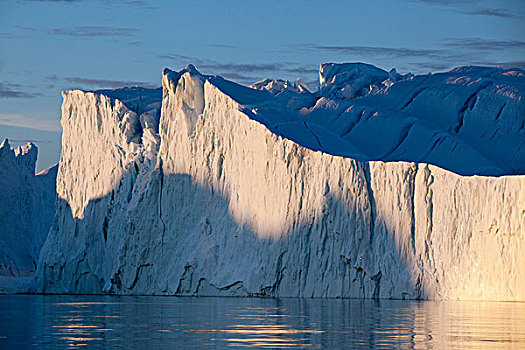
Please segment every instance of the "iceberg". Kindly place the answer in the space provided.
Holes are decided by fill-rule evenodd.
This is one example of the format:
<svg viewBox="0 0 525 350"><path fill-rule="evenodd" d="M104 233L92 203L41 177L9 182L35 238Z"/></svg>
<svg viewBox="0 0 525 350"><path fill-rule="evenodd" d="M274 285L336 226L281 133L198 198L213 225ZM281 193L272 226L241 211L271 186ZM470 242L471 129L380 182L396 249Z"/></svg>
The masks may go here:
<svg viewBox="0 0 525 350"><path fill-rule="evenodd" d="M62 117L63 139L57 178L56 213L38 262L37 290L42 293L98 293L134 295L168 295L378 298L412 299L525 300L525 147L525 74L522 70L464 66L445 73L411 76L358 63L321 65L319 92L310 92L303 84L269 79L246 87L217 76L202 75L192 64L178 72L164 69L161 89L132 88L107 91L63 91Z"/></svg>
<svg viewBox="0 0 525 350"><path fill-rule="evenodd" d="M0 288L0 292L25 292L34 290L35 273L40 251L47 237L48 231L54 216L54 208L56 197L55 182L58 166L56 165L35 175L35 168L38 151L36 145L32 143L12 149L7 138L0 144Z"/></svg>

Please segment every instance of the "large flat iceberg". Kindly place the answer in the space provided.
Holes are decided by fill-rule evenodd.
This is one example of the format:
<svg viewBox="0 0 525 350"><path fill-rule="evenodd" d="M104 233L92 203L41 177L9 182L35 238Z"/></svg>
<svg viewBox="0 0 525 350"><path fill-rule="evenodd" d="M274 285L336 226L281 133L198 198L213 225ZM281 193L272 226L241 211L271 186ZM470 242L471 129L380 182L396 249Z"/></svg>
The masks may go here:
<svg viewBox="0 0 525 350"><path fill-rule="evenodd" d="M63 138L57 181L56 215L39 259L37 289L44 293L94 293L127 294L444 299L525 300L525 136L524 71L463 66L450 72L420 76L402 75L364 64L322 65L320 91L313 93L301 84L268 79L247 88L217 76L202 75L191 65L180 71L163 70L163 91L143 89L88 92L75 90L63 92L62 116Z"/></svg>

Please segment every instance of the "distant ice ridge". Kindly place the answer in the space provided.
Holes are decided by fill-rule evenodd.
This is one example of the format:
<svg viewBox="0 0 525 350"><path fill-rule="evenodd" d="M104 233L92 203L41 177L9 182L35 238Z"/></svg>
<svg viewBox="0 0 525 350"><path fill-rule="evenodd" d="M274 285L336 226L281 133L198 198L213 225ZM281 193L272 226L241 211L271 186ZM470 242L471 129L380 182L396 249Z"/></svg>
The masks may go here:
<svg viewBox="0 0 525 350"><path fill-rule="evenodd" d="M54 214L54 206L56 198L55 181L58 167L56 165L35 175L35 167L37 156L37 147L32 143L12 149L6 138L0 146L0 292L23 291L30 291L34 286L34 277L40 251L47 236Z"/></svg>
<svg viewBox="0 0 525 350"><path fill-rule="evenodd" d="M346 63L342 64L329 63L321 65L319 73L320 83L320 95L326 97L331 97L335 99L348 99L366 96L370 94L375 94L383 91L398 81L406 77L399 74L394 68L389 73L379 68L369 64L359 63ZM412 77L410 73L407 77Z"/></svg>
<svg viewBox="0 0 525 350"><path fill-rule="evenodd" d="M217 76L203 76L191 65L178 72L164 69L160 113L137 109L119 100L114 93L65 91L62 109L63 145L57 181L57 212L38 264L38 290L47 293L79 293L332 297L436 299L525 300L525 230L524 71L466 66L446 73L418 76L403 76L363 64L322 65L320 91L313 93L287 81L265 80L246 88ZM143 114L152 116L150 124L145 122ZM138 94L156 95L146 89Z"/></svg>

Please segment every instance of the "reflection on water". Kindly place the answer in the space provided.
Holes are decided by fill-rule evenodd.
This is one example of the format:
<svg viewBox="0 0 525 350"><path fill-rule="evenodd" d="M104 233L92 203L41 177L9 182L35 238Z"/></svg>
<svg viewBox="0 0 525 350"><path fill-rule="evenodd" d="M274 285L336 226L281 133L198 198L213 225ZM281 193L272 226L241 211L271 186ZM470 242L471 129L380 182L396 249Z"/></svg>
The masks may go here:
<svg viewBox="0 0 525 350"><path fill-rule="evenodd" d="M305 348L414 348L418 349L465 348L525 348L525 303L469 302L433 302L302 299L202 298L89 296L37 296L5 295L0 297L0 348L36 347L41 348L148 348L152 349L223 348L237 348L250 347L280 349Z"/></svg>

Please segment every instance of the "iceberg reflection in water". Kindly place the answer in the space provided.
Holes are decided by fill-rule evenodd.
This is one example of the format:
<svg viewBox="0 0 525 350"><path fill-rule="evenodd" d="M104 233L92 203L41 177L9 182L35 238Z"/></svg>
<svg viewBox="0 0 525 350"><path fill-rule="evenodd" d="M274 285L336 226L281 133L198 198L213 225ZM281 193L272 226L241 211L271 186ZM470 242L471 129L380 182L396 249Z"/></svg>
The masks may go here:
<svg viewBox="0 0 525 350"><path fill-rule="evenodd" d="M0 348L20 348L32 346L40 348L145 348L158 349L256 347L261 348L451 348L525 348L525 303L473 302L433 302L320 299L203 298L91 296L2 295L0 301Z"/></svg>

